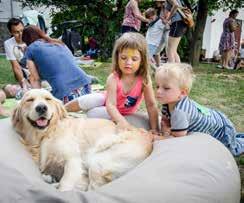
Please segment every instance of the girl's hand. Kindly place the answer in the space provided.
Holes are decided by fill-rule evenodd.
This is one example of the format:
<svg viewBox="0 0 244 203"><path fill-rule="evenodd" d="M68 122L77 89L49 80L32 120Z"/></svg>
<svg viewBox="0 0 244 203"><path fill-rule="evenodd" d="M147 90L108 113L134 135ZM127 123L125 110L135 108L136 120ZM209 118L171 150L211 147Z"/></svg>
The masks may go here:
<svg viewBox="0 0 244 203"><path fill-rule="evenodd" d="M117 123L117 126L119 130L133 130L136 128L130 124L126 121L121 121Z"/></svg>

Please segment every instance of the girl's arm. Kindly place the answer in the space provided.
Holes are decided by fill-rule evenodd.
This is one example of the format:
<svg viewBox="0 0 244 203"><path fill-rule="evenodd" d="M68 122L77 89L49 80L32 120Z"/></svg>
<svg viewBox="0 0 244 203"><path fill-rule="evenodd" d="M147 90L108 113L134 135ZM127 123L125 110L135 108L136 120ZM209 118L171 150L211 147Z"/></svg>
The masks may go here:
<svg viewBox="0 0 244 203"><path fill-rule="evenodd" d="M148 83L148 84L144 86L144 94L145 102L147 110L149 116L150 126L152 131L154 131L158 132L159 128L158 119L158 111L156 101L154 94L153 88L152 87L152 83L150 79Z"/></svg>
<svg viewBox="0 0 244 203"><path fill-rule="evenodd" d="M149 23L150 21L150 20L144 17L141 13L138 6L138 2L134 1L136 0L131 0L131 5L133 12L134 16L140 20L144 22Z"/></svg>
<svg viewBox="0 0 244 203"><path fill-rule="evenodd" d="M107 80L106 88L107 92L106 107L107 110L109 115L111 116L111 118L119 127L127 129L131 129L133 128L121 114L118 110L117 107L117 99L116 101L117 95L117 82L113 74L110 74L110 75Z"/></svg>
<svg viewBox="0 0 244 203"><path fill-rule="evenodd" d="M41 86L39 74L37 70L36 66L32 60L27 60L27 65L29 72L30 70L30 75L29 79L32 87L35 88L41 88Z"/></svg>
<svg viewBox="0 0 244 203"><path fill-rule="evenodd" d="M177 10L177 9L179 6L177 1L175 0L169 0L169 2L172 6L170 12L166 14L166 21L169 21L173 15L174 15Z"/></svg>

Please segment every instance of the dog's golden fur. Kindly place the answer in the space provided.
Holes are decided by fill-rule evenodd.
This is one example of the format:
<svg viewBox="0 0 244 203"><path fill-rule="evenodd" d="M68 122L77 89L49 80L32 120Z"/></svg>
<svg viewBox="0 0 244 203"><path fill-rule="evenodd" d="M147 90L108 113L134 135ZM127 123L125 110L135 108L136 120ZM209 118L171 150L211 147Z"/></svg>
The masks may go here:
<svg viewBox="0 0 244 203"><path fill-rule="evenodd" d="M61 103L48 92L44 90L33 89L26 93L15 110L12 119L13 126L20 135L23 141L33 156L33 158L39 165L41 172L55 177L60 180L59 185L59 190L70 190L76 187L82 190L93 189L109 182L122 175L145 159L151 153L152 147L152 143L150 137L147 133L137 129L130 131L118 131L115 124L109 120L97 119L70 118Z"/></svg>

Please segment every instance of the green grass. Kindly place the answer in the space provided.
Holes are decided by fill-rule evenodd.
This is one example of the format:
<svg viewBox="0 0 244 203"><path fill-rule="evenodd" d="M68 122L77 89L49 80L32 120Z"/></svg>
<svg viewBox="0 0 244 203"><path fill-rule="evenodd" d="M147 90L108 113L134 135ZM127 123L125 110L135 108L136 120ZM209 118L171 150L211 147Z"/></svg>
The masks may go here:
<svg viewBox="0 0 244 203"><path fill-rule="evenodd" d="M16 83L16 81L10 65L9 61L6 60L4 56L0 56L0 86L1 88L4 84L11 83Z"/></svg>
<svg viewBox="0 0 244 203"><path fill-rule="evenodd" d="M202 64L198 67L195 67L194 70L196 77L190 96L195 100L200 103L209 107L217 109L225 113L232 121L235 125L237 130L244 133L244 70L226 70L216 69L214 65ZM111 71L111 63L100 63L95 65L89 66L85 66L84 69L88 74L94 75L98 77L101 84L105 85L107 76ZM12 72L10 64L5 58L0 56L0 86L9 83L15 83L15 79ZM244 158L243 156L236 158L237 163L238 163L242 179L242 188L244 189ZM244 200L244 190L241 192ZM142 105L141 109L145 109L145 105Z"/></svg>
<svg viewBox="0 0 244 203"><path fill-rule="evenodd" d="M194 68L194 71L196 76L191 93L191 98L198 102L211 108L214 108L219 110L226 114L235 125L238 131L244 132L244 70L223 70L215 68L215 65L206 64L202 64L198 67ZM111 72L110 63L103 63L102 65L95 67L93 66L89 67L85 67L84 70L90 74L97 76L100 80L101 84L105 85L107 75ZM143 104L141 108L146 108Z"/></svg>
<svg viewBox="0 0 244 203"><path fill-rule="evenodd" d="M202 64L198 67L194 68L194 71L196 76L190 96L195 100L201 104L205 105L209 107L217 109L225 113L232 121L235 125L238 131L244 132L244 70L223 70L214 68L215 65L206 64ZM101 84L105 85L107 76L111 71L111 63L99 63L91 66L85 66L84 69L88 74L94 75L98 77ZM7 83L14 83L16 82L9 62L5 60L5 57L0 56L0 86L1 86ZM142 110L146 106L142 105Z"/></svg>

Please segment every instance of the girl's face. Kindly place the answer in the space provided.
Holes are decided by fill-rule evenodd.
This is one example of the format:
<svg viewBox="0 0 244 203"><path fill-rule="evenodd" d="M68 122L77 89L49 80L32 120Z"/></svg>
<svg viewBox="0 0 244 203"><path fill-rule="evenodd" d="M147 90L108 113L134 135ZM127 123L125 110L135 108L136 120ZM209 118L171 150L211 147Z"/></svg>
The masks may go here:
<svg viewBox="0 0 244 203"><path fill-rule="evenodd" d="M138 70L140 68L141 60L141 56L140 52L136 49L134 49L126 48L121 51L118 56L118 61L119 67L122 73L125 74L135 74Z"/></svg>
<svg viewBox="0 0 244 203"><path fill-rule="evenodd" d="M186 92L183 90L181 90L179 86L177 81L174 79L165 78L159 77L156 76L156 98L160 104L174 104L176 103L185 96L186 96Z"/></svg>

